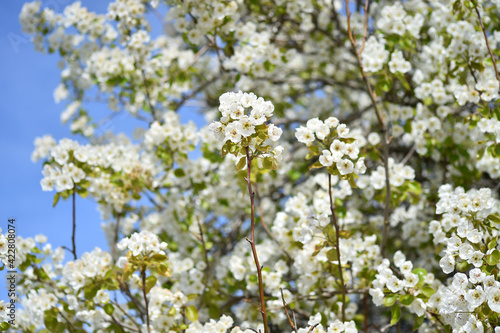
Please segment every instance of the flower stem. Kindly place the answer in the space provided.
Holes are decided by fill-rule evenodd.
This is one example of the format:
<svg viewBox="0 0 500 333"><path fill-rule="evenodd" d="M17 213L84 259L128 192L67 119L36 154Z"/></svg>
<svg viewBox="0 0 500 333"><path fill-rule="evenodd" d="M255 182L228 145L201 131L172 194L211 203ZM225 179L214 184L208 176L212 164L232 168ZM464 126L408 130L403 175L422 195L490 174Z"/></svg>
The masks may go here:
<svg viewBox="0 0 500 333"><path fill-rule="evenodd" d="M249 148L246 146L247 170L247 175L246 179L250 198L251 206L251 232L250 239L246 238L246 240L250 243L253 255L254 261L256 266L258 278L261 307L261 312L263 320L264 326L264 333L269 333L267 317L265 304L263 284L262 277L262 268L259 262L255 244L255 208L254 197L255 195L252 189L250 177L251 177L251 163L252 159L250 156Z"/></svg>

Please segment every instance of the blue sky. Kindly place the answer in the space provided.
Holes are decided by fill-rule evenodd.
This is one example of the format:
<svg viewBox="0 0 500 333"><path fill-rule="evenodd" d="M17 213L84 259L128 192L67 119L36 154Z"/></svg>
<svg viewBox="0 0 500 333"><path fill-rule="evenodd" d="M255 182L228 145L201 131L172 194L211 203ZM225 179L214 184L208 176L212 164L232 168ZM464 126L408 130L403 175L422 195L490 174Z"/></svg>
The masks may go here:
<svg viewBox="0 0 500 333"><path fill-rule="evenodd" d="M61 125L60 114L65 106L64 102L55 104L52 93L59 83L60 71L57 67L58 55L43 54L35 51L29 36L23 35L18 18L24 1L1 1L0 6L0 74L0 90L2 94L0 101L0 141L3 159L0 165L0 226L4 232L7 228L7 219L12 217L16 219L18 236L31 237L41 233L46 235L53 247L64 245L70 247L71 243L71 201L60 201L56 208L52 208L54 192L43 192L40 185L42 162L32 163L30 157L34 147L33 142L36 137L49 133L57 140L66 137L73 138L67 126ZM94 202L77 197L76 211L77 229L77 251L79 256L97 246L107 249L107 245L100 226L101 222L99 213ZM109 1L101 1L81 1L83 5L98 13L105 13ZM42 0L42 6L48 6L59 12L73 0ZM132 116L114 120L113 129L132 128ZM194 116L194 112L182 115L183 123ZM67 252L66 259L70 259L71 255ZM151 23L160 25L158 21ZM199 115L196 120L200 123ZM92 107L103 108L97 105Z"/></svg>
<svg viewBox="0 0 500 333"><path fill-rule="evenodd" d="M3 159L0 165L0 227L6 231L8 217L15 217L17 224L17 234L24 237L32 237L40 233L46 234L54 247L62 245L70 246L71 236L71 201L61 201L56 208L52 208L53 192L42 192L40 184L41 176L41 162L32 163L30 158L34 139L45 134L51 134L57 139L71 136L69 129L60 123L60 115L65 103L55 104L53 97L53 91L59 83L60 72L57 67L58 55L45 55L35 51L29 37L23 34L18 17L24 1L4 1L0 5L0 63L2 67L0 78L0 90L2 94L0 101L0 141ZM77 249L79 255L97 246L105 248L106 244L104 236L100 228L100 217L94 202L77 198ZM60 11L70 2L66 0L50 0L42 3ZM108 4L101 1L82 1L95 11L104 11Z"/></svg>

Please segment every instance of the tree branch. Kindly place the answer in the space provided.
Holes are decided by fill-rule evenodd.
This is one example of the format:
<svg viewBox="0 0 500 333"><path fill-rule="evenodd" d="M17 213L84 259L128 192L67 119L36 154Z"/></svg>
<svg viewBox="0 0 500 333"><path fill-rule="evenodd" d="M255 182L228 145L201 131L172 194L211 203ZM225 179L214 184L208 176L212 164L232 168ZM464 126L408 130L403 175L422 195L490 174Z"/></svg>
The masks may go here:
<svg viewBox="0 0 500 333"><path fill-rule="evenodd" d="M500 76L497 68L495 59L491 49L488 41L488 37L477 5L476 1L473 1L475 10L484 36L486 45L489 52L489 54L493 63L496 79L500 81Z"/></svg>
<svg viewBox="0 0 500 333"><path fill-rule="evenodd" d="M383 138L382 142L383 144L383 162L384 166L386 191L384 211L384 224L382 234L382 239L380 249L381 257L386 257L387 236L389 224L389 214L391 193L389 173L389 139L386 125L383 119L375 99L375 95L368 80L368 78L365 72L362 64L360 52L357 52L356 40L352 32L350 21L349 0L345 0L348 31L348 36L358 61L359 69L366 87L368 94L373 105Z"/></svg>
<svg viewBox="0 0 500 333"><path fill-rule="evenodd" d="M255 213L254 192L252 191L251 180L251 163L252 159L249 150L249 146L245 147L246 151L247 165L247 178L246 178L251 205L251 235L250 239L246 238L249 243L250 243L257 271L259 288L261 307L261 312L264 324L264 332L269 333L268 323L267 318L264 295L261 267L258 258L255 243Z"/></svg>
<svg viewBox="0 0 500 333"><path fill-rule="evenodd" d="M345 307L346 299L345 301L346 293L346 287L344 281L341 261L340 246L340 231L337 219L335 213L332 192L332 184L331 175L332 174L328 173L329 196L331 213L332 214L331 219L334 225L336 233L335 232L336 241L336 245L335 243L336 248L337 256L340 281L342 288L342 321L345 322Z"/></svg>

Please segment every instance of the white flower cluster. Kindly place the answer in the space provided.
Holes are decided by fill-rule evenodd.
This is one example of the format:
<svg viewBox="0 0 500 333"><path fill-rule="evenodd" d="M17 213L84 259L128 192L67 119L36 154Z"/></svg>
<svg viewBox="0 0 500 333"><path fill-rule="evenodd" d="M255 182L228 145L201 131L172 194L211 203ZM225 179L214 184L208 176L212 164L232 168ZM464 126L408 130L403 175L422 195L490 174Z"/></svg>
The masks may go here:
<svg viewBox="0 0 500 333"><path fill-rule="evenodd" d="M487 322L482 320L476 316L475 310L483 306L487 305L492 312L500 313L500 283L491 275L488 276L478 268L474 268L468 272L468 276L462 273L456 273L451 280L449 285L439 287L436 293L432 295L428 302L429 309L437 309L442 317L445 323L453 328L453 332L492 332L491 327ZM498 332L497 327L494 332Z"/></svg>
<svg viewBox="0 0 500 333"><path fill-rule="evenodd" d="M56 192L61 192L73 189L75 185L85 178L86 174L83 170L77 167L73 163L69 163L60 168L56 166L52 166L48 164L44 165L42 173L45 177L41 181L42 191L52 191L55 186Z"/></svg>
<svg viewBox="0 0 500 333"><path fill-rule="evenodd" d="M404 275L402 279L398 278L390 267L390 261L386 258L377 268L377 274L369 291L375 305L381 306L385 297L384 288L386 288L394 293L406 294L407 293L416 296L421 292L416 287L419 282L419 277L413 270L413 263L406 259L405 255L400 250L394 254L394 265L399 268L400 272ZM424 316L426 308L426 303L419 298L415 298L408 308L410 312L414 313L418 316ZM435 281L433 273L428 273L425 279L425 283L431 284Z"/></svg>
<svg viewBox="0 0 500 333"><path fill-rule="evenodd" d="M495 204L493 197L489 188L480 189L479 191L474 189L467 192L462 188L457 186L454 191L450 185L442 185L438 191L440 199L436 205L436 214L443 214L441 221L431 221L429 227L430 234L432 234L436 244L446 244L445 254L440 261L439 264L445 273L448 274L454 271L456 262L462 260L476 267L482 267L484 263L483 258L493 250L489 250L485 254L478 246L486 235L483 230L474 226L472 218L478 221L484 220L490 213Z"/></svg>
<svg viewBox="0 0 500 333"><path fill-rule="evenodd" d="M81 258L74 261L70 261L66 263L62 271L62 281L70 285L75 290L77 290L85 285L86 281L98 276L103 276L110 267L112 260L111 255L107 252L102 251L100 248L96 247L93 251L84 253Z"/></svg>
<svg viewBox="0 0 500 333"><path fill-rule="evenodd" d="M225 93L219 97L220 102L219 111L223 114L219 122L213 122L209 127L215 134L216 138L223 143L229 140L234 143L239 143L244 138L249 137L256 133L255 127L263 124L273 116L274 106L270 101L265 101L262 97L258 97L253 93L244 93L240 91L238 93L230 92ZM277 141L282 134L282 130L271 123L267 128L267 132L268 138L272 141Z"/></svg>
<svg viewBox="0 0 500 333"><path fill-rule="evenodd" d="M144 136L144 144L148 149L152 149L156 146L160 145L167 141L170 150L186 154L191 150L190 145L196 145L198 139L196 126L191 120L187 125L182 125L180 122L179 115L172 111L167 111L163 116L163 121L161 124L157 121L153 122L150 127L146 132Z"/></svg>
<svg viewBox="0 0 500 333"><path fill-rule="evenodd" d="M188 301L188 299L183 292L179 291L172 292L171 290L158 286L154 286L151 290L148 296L149 300L149 309L152 326L156 328L158 331L167 330L171 327L177 324L178 321L182 320L182 308Z"/></svg>
<svg viewBox="0 0 500 333"><path fill-rule="evenodd" d="M376 72L382 69L384 65L387 61L389 56L389 51L385 50L385 42L383 39L377 40L377 38L371 35L367 40L361 56L362 62L363 67L366 72Z"/></svg>
<svg viewBox="0 0 500 333"><path fill-rule="evenodd" d="M397 2L393 5L385 6L381 9L379 18L376 23L377 27L384 32L390 34L404 35L406 31L415 37L419 37L421 29L424 23L424 17L420 13L416 13L414 16L408 15L400 2Z"/></svg>
<svg viewBox="0 0 500 333"><path fill-rule="evenodd" d="M323 149L319 158L319 162L326 167L331 167L334 163L341 176L353 173L362 174L366 172L366 168L363 157L358 159L359 151L359 147L357 141L350 143L344 139L353 138L349 133L349 128L344 124L339 123L338 119L334 117L330 117L323 121L317 118L309 119L305 127L301 126L296 129L295 135L298 141L310 145L316 140L327 140L332 134L334 137L333 142L329 145L328 149Z"/></svg>
<svg viewBox="0 0 500 333"><path fill-rule="evenodd" d="M389 62L389 68L392 73L396 73L399 72L404 74L405 73L409 72L411 69L411 63L405 60L401 51L396 51L391 54L391 59Z"/></svg>
<svg viewBox="0 0 500 333"><path fill-rule="evenodd" d="M121 250L126 250L131 251L133 256L145 255L158 254L165 254L164 250L168 249L167 248L168 244L164 242L160 242L156 235L146 230L144 230L139 233L134 233L128 238L124 238L117 244L117 248ZM126 260L126 258L122 257L123 258Z"/></svg>
<svg viewBox="0 0 500 333"><path fill-rule="evenodd" d="M477 124L477 127L480 132L485 133L491 133L495 135L495 141L496 143L500 143L500 121L493 118L488 119L486 118L481 118Z"/></svg>
<svg viewBox="0 0 500 333"><path fill-rule="evenodd" d="M32 161L35 162L48 156L52 148L56 146L56 142L52 136L50 135L45 135L42 137L37 137L34 142L35 146L35 150L33 152L31 156Z"/></svg>
<svg viewBox="0 0 500 333"><path fill-rule="evenodd" d="M233 318L224 314L218 321L212 319L208 322L203 325L198 322L191 323L185 332L188 333L226 333L233 325ZM234 328L231 333L243 332L239 328Z"/></svg>
<svg viewBox="0 0 500 333"><path fill-rule="evenodd" d="M415 177L415 172L413 168L407 165L404 165L400 163L396 163L393 158L389 158L389 173L390 181L391 185L397 187L401 186L408 180L413 180ZM371 174L369 178L369 185L373 187L374 189L379 190L385 187L385 179L386 181L384 166L378 166L376 170ZM365 181L359 188L364 188L368 183Z"/></svg>
<svg viewBox="0 0 500 333"><path fill-rule="evenodd" d="M310 317L308 323L309 327L305 328L299 328L298 331L300 333L343 333L341 332L348 333L357 333L358 331L356 327L355 322L351 320L351 321L342 322L337 319L330 324L326 329L323 326L320 322L321 320L321 314L319 313ZM314 328L311 330L312 326Z"/></svg>

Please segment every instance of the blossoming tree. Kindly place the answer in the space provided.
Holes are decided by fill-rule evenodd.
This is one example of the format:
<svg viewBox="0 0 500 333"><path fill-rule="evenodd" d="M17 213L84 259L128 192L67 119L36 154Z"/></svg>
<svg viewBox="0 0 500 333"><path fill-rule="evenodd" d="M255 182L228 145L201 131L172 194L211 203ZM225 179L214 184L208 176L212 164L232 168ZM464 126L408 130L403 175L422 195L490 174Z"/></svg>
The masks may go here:
<svg viewBox="0 0 500 333"><path fill-rule="evenodd" d="M467 0L347 1L301 0L223 0L173 1L117 0L109 4L107 13L95 14L76 2L57 13L38 2L25 4L20 15L21 24L39 52L60 54L61 82L53 95L67 105L61 117L79 140L55 140L49 135L36 139L33 161L44 160L42 190L54 192L54 206L61 199L87 198L98 204L109 246L77 257L76 219L68 219L68 227L73 227L72 247L53 249L45 237L18 238L17 267L22 273L18 286L20 309L14 325L5 316L0 328L17 332L315 332L500 332L499 230L500 214L500 108L499 87L500 1ZM142 123L131 137L100 131L99 123L125 112ZM182 123L178 114L194 101L207 122L200 129L192 122ZM110 113L98 114L86 101L97 98L108 103ZM163 26L162 34L152 34L151 19ZM0 236L0 250L6 264L6 237Z"/></svg>

